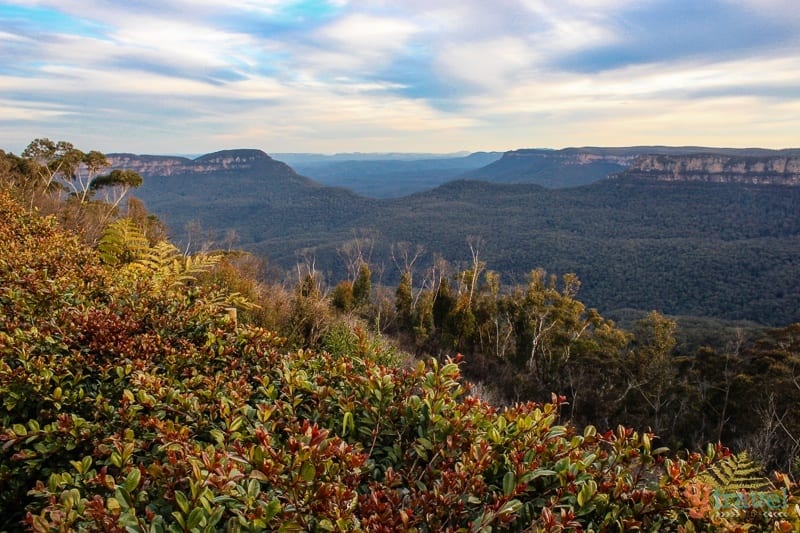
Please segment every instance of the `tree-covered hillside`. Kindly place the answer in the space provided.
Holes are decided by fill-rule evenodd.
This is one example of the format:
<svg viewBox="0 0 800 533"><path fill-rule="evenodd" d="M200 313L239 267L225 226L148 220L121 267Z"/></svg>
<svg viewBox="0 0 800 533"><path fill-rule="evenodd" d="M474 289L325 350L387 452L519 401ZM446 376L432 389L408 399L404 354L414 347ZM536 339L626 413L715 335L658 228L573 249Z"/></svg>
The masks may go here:
<svg viewBox="0 0 800 533"><path fill-rule="evenodd" d="M624 169L625 158L597 156L591 149L566 149L562 150L518 150L505 153L502 158L481 168L465 172L460 178L497 183L522 183L538 185L550 188L559 188L585 185L603 179ZM584 161L582 157L591 158Z"/></svg>
<svg viewBox="0 0 800 533"><path fill-rule="evenodd" d="M654 434L626 429L577 428L563 420L566 405L560 396L542 404L524 403L500 409L468 394L456 362L421 362L406 369L390 364L364 336L326 351L285 348L285 340L269 330L235 321L229 308L246 303L212 278L202 282L202 271L222 259L205 256L185 257L167 242L144 237L144 220L119 219L105 229L95 252L59 226L55 217L42 218L0 191L0 529L118 531L526 531L713 531L748 526L785 532L799 526L794 485L784 474L767 481L745 454L732 455L720 446L678 456L657 447ZM300 284L298 296L314 298L313 284ZM728 498L741 490L753 496L746 504Z"/></svg>
<svg viewBox="0 0 800 533"><path fill-rule="evenodd" d="M391 246L404 242L425 246L426 253L422 261L432 265L435 253L456 264L468 259L467 238L473 235L484 239L483 258L507 280L521 281L531 269L541 267L551 272L575 272L583 282L581 298L604 312L627 308L656 309L669 314L752 320L762 324L783 325L800 319L800 281L794 273L800 268L800 210L800 188L709 183L655 182L632 179L605 180L582 187L552 190L530 185L492 184L463 180L405 198L379 201L360 197L341 189L327 188L294 177L268 174L250 169L176 176L150 176L136 194L171 227L173 236L182 244L216 240L197 230L198 226L216 231L217 247L229 236L236 236L235 244L258 253L283 268L291 268L301 257L312 257L317 267L333 281L344 276L339 250L356 235L370 235L374 241L373 261L384 266L383 282L396 284L400 274L391 257Z"/></svg>
<svg viewBox="0 0 800 533"><path fill-rule="evenodd" d="M604 312L621 308L657 309L665 313L752 320L776 326L800 320L800 282L794 274L800 269L800 211L800 188L681 183L649 183L633 180L608 180L588 186L565 190L545 190L522 185L493 185L476 182L458 182L390 206L379 234L389 242L410 240L450 258L465 257L466 236L481 236L485 242L483 258L507 279L520 280L532 268L542 267L551 272L575 272L582 281L581 299Z"/></svg>

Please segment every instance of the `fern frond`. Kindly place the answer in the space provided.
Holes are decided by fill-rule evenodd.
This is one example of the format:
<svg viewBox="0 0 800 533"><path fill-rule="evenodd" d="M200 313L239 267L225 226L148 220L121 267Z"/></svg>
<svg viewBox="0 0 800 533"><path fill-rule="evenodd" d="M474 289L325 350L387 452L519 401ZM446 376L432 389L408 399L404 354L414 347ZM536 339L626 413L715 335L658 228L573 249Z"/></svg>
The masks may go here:
<svg viewBox="0 0 800 533"><path fill-rule="evenodd" d="M173 272L177 269L176 264L180 261L181 255L178 249L172 244L167 241L161 241L149 248L136 259L135 263L150 271L156 275L161 275Z"/></svg>
<svg viewBox="0 0 800 533"><path fill-rule="evenodd" d="M187 275L195 275L209 270L218 264L222 257L220 254L199 254L185 257L183 268L183 273Z"/></svg>
<svg viewBox="0 0 800 533"><path fill-rule="evenodd" d="M161 241L144 252L134 263L138 267L150 272L154 278L172 285L184 285L196 281L196 275L212 268L220 261L221 256L217 255L200 254L192 256L184 256L177 247L167 241Z"/></svg>
<svg viewBox="0 0 800 533"><path fill-rule="evenodd" d="M148 252L150 247L147 239L141 230L131 218L121 218L108 225L103 234L98 245L98 251L102 261L112 266L134 262Z"/></svg>
<svg viewBox="0 0 800 533"><path fill-rule="evenodd" d="M773 490L774 486L764 474L763 467L751 459L746 452L730 456L715 463L699 477L715 489L724 492L757 491Z"/></svg>
<svg viewBox="0 0 800 533"><path fill-rule="evenodd" d="M227 304L242 310L251 310L260 309L261 307L236 291L227 295L226 302Z"/></svg>
<svg viewBox="0 0 800 533"><path fill-rule="evenodd" d="M132 219L124 218L116 221L109 225L99 243L98 250L104 263L114 266L124 265L128 270L144 274L149 274L154 280L169 286L183 286L197 281L196 275L209 270L218 264L223 256L219 254L199 254L191 256L184 256L175 245L165 240L151 246L145 235Z"/></svg>

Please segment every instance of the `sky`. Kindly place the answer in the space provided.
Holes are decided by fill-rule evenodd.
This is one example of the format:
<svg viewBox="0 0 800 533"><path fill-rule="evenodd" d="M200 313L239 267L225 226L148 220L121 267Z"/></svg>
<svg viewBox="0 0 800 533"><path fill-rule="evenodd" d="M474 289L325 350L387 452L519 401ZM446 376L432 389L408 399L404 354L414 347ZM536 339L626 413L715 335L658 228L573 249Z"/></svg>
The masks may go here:
<svg viewBox="0 0 800 533"><path fill-rule="evenodd" d="M229 0L24 0L0 3L0 148L18 154L35 137L72 141L78 149L159 154L197 154L231 148L259 148L267 152L447 152L571 146L688 145L779 148L800 146L800 0Z"/></svg>

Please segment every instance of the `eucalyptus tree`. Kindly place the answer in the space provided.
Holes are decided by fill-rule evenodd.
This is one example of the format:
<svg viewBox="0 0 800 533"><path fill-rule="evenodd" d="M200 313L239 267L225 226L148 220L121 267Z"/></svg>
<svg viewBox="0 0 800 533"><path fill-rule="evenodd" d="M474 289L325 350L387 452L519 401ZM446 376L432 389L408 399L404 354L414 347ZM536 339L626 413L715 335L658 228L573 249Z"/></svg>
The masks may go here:
<svg viewBox="0 0 800 533"><path fill-rule="evenodd" d="M142 177L136 172L129 169L115 169L105 174L101 173L110 166L108 159L102 152L95 150L84 152L74 147L72 143L65 141L56 142L46 138L37 138L28 145L22 153L22 157L30 166L30 174L35 188L44 191L68 191L70 198L76 198L82 205L92 199L96 192L102 190L108 192L107 201L113 208L117 207L122 199L130 189L138 187L142 184Z"/></svg>

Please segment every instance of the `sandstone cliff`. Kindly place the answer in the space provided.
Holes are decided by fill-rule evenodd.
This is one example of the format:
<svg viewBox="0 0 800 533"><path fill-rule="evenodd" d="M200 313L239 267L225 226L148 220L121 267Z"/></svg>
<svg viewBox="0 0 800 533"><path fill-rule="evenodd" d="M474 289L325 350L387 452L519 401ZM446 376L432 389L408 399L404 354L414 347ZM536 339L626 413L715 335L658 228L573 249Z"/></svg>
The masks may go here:
<svg viewBox="0 0 800 533"><path fill-rule="evenodd" d="M626 166L636 157L636 154L630 153L621 153L613 149L595 148L568 148L559 150L527 149L520 149L507 152L503 155L502 159L509 160L525 160L544 159L557 161L563 165L587 165L598 162L606 162Z"/></svg>
<svg viewBox="0 0 800 533"><path fill-rule="evenodd" d="M145 176L171 176L189 174L206 174L223 171L236 171L256 169L260 169L287 174L294 174L290 167L284 163L274 160L261 150L241 149L237 150L227 150L205 155L192 160L184 157L139 155L123 153L107 154L112 169L119 168L131 169Z"/></svg>
<svg viewBox="0 0 800 533"><path fill-rule="evenodd" d="M615 177L631 177L663 181L695 181L725 183L738 183L764 185L800 185L800 156L771 156L767 157L733 156L715 154L661 155L642 155L635 158L627 169Z"/></svg>

